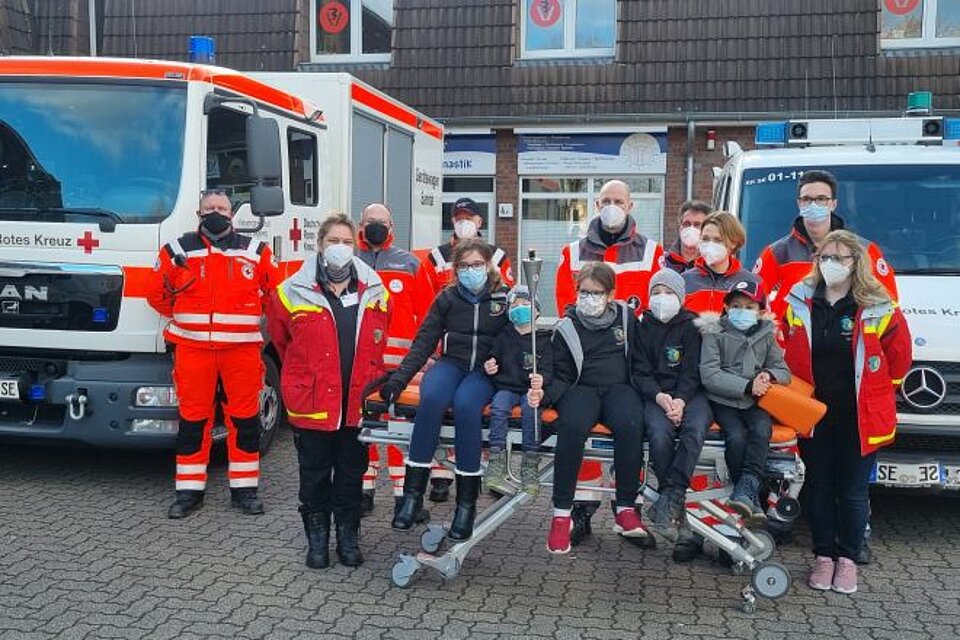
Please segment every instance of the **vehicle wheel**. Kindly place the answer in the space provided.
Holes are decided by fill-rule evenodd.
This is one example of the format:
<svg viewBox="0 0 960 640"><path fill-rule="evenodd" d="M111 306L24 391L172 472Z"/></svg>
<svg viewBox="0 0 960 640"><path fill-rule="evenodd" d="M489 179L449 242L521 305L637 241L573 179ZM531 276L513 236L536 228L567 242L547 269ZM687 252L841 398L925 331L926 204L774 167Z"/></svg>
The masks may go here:
<svg viewBox="0 0 960 640"><path fill-rule="evenodd" d="M416 560L409 555L403 554L395 564L392 570L392 581L394 585L400 588L405 588L409 587L419 570L419 566Z"/></svg>
<svg viewBox="0 0 960 640"><path fill-rule="evenodd" d="M432 525L427 528L422 534L420 540L422 550L429 554L435 554L440 548L443 542L446 538L446 531L442 526Z"/></svg>
<svg viewBox="0 0 960 640"><path fill-rule="evenodd" d="M773 562L765 562L756 567L752 573L751 584L758 595L768 599L778 599L789 591L791 584L791 577L788 570L781 564Z"/></svg>
<svg viewBox="0 0 960 640"><path fill-rule="evenodd" d="M798 517L801 509L799 501L791 497L780 497L775 508L776 514L784 520L789 522L792 521Z"/></svg>
<svg viewBox="0 0 960 640"><path fill-rule="evenodd" d="M285 411L280 390L280 371L274 359L265 355L263 359L265 367L265 384L260 395L260 454L266 454L269 450L278 429L284 421Z"/></svg>
<svg viewBox="0 0 960 640"><path fill-rule="evenodd" d="M764 530L751 531L751 533L762 541L759 547L748 546L747 550L758 562L764 562L772 556L776 548L776 543L772 534Z"/></svg>

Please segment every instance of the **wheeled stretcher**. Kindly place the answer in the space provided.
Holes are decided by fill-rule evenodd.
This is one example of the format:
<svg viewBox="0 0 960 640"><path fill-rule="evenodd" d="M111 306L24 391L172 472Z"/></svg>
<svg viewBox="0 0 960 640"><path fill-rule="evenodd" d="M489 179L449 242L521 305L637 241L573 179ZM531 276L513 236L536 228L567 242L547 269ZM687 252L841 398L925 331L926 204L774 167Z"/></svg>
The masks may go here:
<svg viewBox="0 0 960 640"><path fill-rule="evenodd" d="M752 531L745 528L738 515L724 504L733 487L725 464L723 437L714 425L706 439L686 501L686 516L690 529L729 555L735 574L750 572L750 582L741 589L742 609L747 612L755 611L757 596L770 599L780 598L788 592L791 582L790 574L784 566L772 560L776 545L774 537L765 531ZM408 587L424 568L432 569L445 579L455 578L471 550L533 498L530 494L519 490L512 495L505 495L478 514L472 538L446 547L446 531L440 524L429 524L420 537L421 552L401 554L392 571L392 580L397 587ZM803 482L804 468L797 451L796 430L782 425L775 425L767 464L768 518L784 521L794 520L799 513L798 495ZM409 386L391 406L374 393L366 398L360 440L370 444L392 444L404 449L408 447L419 400L418 386ZM556 413L552 408L541 411L542 424L539 481L542 486L552 485ZM597 425L586 442L584 458L613 464L613 440L605 427ZM521 450L520 411L516 408L507 437L508 463L512 454ZM441 428L437 459L444 460L443 451L454 444L453 416L448 414ZM655 478L648 467L644 469L641 490L643 501L651 504L659 498ZM486 443L488 431L484 428L483 437ZM512 477L512 481L519 488L518 478ZM610 487L600 491L614 492Z"/></svg>

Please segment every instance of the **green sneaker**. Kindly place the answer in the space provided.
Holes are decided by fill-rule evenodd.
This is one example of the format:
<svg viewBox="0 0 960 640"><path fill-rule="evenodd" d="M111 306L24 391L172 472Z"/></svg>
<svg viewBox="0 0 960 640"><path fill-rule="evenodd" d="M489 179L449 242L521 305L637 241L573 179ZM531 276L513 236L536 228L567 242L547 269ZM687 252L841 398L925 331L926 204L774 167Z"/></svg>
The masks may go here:
<svg viewBox="0 0 960 640"><path fill-rule="evenodd" d="M483 484L484 490L502 495L512 494L516 491L507 479L507 454L505 450L494 452L490 452L487 467L483 477Z"/></svg>

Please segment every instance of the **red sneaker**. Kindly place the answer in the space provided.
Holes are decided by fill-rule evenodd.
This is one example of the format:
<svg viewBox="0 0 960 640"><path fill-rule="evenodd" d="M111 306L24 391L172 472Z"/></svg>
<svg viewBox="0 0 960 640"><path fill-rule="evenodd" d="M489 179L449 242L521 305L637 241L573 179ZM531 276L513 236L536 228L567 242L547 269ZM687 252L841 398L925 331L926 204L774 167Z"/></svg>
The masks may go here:
<svg viewBox="0 0 960 640"><path fill-rule="evenodd" d="M572 518L569 516L555 516L552 521L547 543L548 551L553 554L566 554L571 550L570 535L572 527Z"/></svg>
<svg viewBox="0 0 960 640"><path fill-rule="evenodd" d="M614 531L625 537L647 537L651 535L645 528L640 517L634 508L630 508L619 511L615 517Z"/></svg>

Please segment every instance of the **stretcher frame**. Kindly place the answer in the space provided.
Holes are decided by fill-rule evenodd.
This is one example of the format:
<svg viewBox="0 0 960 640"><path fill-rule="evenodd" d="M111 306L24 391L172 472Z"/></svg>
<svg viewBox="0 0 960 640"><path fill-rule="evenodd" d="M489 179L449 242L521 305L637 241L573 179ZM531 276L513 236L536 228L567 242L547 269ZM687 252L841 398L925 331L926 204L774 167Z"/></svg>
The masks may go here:
<svg viewBox="0 0 960 640"><path fill-rule="evenodd" d="M771 560L777 545L771 533L746 529L737 514L724 504L732 489L726 468L722 438L713 430L705 442L694 477L715 476L715 481L687 491L685 513L690 529L729 555L735 575L750 574L750 581L740 591L742 612L754 613L758 597L777 600L789 591L792 581L789 571L782 564ZM463 563L473 549L535 496L519 490L519 480L513 475L511 461L520 449L522 437L518 420L512 419L507 435L507 464L509 479L518 488L514 494L503 496L478 514L471 539L447 546L446 528L436 523L428 524L420 537L421 550L417 553L401 553L392 570L391 580L397 587L408 588L424 569L435 571L444 581L458 577ZM799 513L798 495L803 482L804 468L796 449L796 440L785 436L780 426L779 440L771 449L767 464L768 502L768 517L784 522L792 521ZM364 443L392 445L407 451L413 429L414 405L386 406L382 401L367 399L359 438ZM583 458L609 463L613 461L613 439L599 425L587 438ZM541 486L552 487L555 434L549 434L543 442L539 454L542 460L538 478ZM446 418L441 427L436 459L445 461L444 451L453 446L455 426ZM660 497L646 461L640 493L645 504L652 504ZM608 493L615 492L613 488L589 486L579 488ZM488 430L484 427L482 434L484 445L488 444Z"/></svg>

